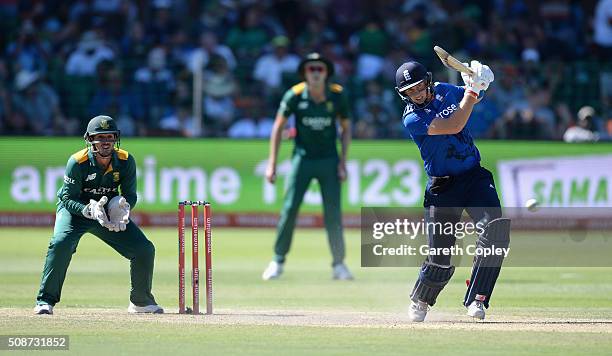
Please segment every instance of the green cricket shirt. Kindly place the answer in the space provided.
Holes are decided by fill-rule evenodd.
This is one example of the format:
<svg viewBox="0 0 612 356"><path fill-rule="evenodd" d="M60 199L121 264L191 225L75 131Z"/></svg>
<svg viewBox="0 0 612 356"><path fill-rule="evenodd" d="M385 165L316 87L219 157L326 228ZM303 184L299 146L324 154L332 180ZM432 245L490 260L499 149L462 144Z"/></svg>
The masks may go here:
<svg viewBox="0 0 612 356"><path fill-rule="evenodd" d="M302 82L294 86L286 92L281 102L278 113L286 118L294 113L296 130L294 153L309 158L326 158L337 156L337 120L349 117L349 107L347 98L341 85L335 84L328 84L326 91L326 100L319 103L314 102L309 96L306 83Z"/></svg>
<svg viewBox="0 0 612 356"><path fill-rule="evenodd" d="M106 170L98 165L92 152L87 148L73 154L69 159L66 167L63 184L57 193L58 199L58 206L63 206L72 214L82 216L82 211L92 198L97 201L103 196L107 196L108 200L120 194L124 197L131 207L135 206L137 199L136 189L137 185L136 178L136 166L134 158L125 150L117 149L113 151L111 162Z"/></svg>

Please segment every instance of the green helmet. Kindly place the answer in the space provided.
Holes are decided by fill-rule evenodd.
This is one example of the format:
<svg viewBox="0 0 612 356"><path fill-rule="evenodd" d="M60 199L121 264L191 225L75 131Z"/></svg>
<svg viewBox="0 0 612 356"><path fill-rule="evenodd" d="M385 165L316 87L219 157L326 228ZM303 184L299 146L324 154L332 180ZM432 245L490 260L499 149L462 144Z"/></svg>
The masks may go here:
<svg viewBox="0 0 612 356"><path fill-rule="evenodd" d="M83 137L88 145L92 145L94 143L91 137L100 134L114 134L116 142L117 147L119 147L120 141L120 130L118 130L117 126L113 118L109 116L104 115L100 115L91 119L88 124L86 131Z"/></svg>

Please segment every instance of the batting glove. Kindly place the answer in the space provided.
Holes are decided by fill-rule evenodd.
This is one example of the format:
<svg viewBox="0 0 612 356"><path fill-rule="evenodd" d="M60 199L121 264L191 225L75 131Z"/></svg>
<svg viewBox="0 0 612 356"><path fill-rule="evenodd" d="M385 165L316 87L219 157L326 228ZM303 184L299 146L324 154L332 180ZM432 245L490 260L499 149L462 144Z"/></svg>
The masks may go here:
<svg viewBox="0 0 612 356"><path fill-rule="evenodd" d="M481 91L485 91L489 88L490 83L494 81L494 75L490 68L486 65L484 65L478 61L472 60L469 66L474 73L474 75L470 75L466 73L461 73L461 75L466 87L466 90L473 92L477 97ZM467 66L467 62L463 64Z"/></svg>

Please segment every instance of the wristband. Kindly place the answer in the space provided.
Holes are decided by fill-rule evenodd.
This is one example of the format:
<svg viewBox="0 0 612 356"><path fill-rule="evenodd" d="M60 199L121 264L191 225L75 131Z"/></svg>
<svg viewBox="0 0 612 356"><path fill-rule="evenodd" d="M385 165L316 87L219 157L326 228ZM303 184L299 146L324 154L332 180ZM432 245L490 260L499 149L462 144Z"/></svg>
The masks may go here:
<svg viewBox="0 0 612 356"><path fill-rule="evenodd" d="M479 95L475 92L471 90L466 90L466 92L465 93L470 96L474 98L474 99L478 99L478 97Z"/></svg>

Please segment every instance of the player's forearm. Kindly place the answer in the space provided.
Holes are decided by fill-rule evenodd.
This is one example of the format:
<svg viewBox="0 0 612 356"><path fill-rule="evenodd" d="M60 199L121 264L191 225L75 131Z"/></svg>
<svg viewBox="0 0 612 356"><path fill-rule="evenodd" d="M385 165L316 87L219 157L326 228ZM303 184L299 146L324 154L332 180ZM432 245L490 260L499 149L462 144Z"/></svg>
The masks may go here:
<svg viewBox="0 0 612 356"><path fill-rule="evenodd" d="M428 129L428 134L432 135L455 134L461 131L465 126L472 112L474 105L478 102L477 98L466 92L463 98L459 104L459 108L454 112L452 116L446 119L438 118L433 120Z"/></svg>
<svg viewBox="0 0 612 356"><path fill-rule="evenodd" d="M83 216L82 212L84 209L86 205L76 200L72 199L71 199L67 196L62 196L61 199L62 204L67 211L74 215L81 216Z"/></svg>
<svg viewBox="0 0 612 356"><path fill-rule="evenodd" d="M352 135L352 131L350 121L346 120L345 120L341 126L342 127L341 138L341 146L340 161L342 162L346 162L348 155L348 150L351 140Z"/></svg>
<svg viewBox="0 0 612 356"><path fill-rule="evenodd" d="M281 138L282 133L283 125L282 121L277 119L274 124L271 135L270 142L269 162L274 165L276 165Z"/></svg>
<svg viewBox="0 0 612 356"><path fill-rule="evenodd" d="M121 195L125 198L127 202L132 208L136 206L137 200L137 195L136 164L134 158L130 155L128 160L128 164L125 171L125 176L120 185L121 191Z"/></svg>
<svg viewBox="0 0 612 356"><path fill-rule="evenodd" d="M466 93L459 104L459 109L452 115L451 120L456 120L456 126L460 131L464 128L473 110L474 105L477 103L478 99L470 94Z"/></svg>
<svg viewBox="0 0 612 356"><path fill-rule="evenodd" d="M58 195L61 205L73 215L83 216L82 212L86 205L79 201L79 197L81 196L82 182L82 178L80 170L77 163L72 158L69 159L64 177L64 181L60 192Z"/></svg>

